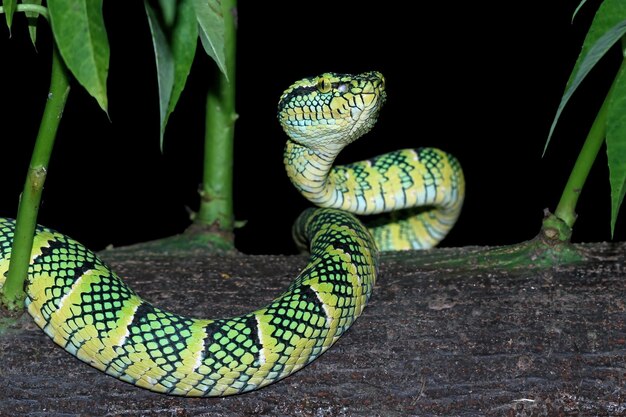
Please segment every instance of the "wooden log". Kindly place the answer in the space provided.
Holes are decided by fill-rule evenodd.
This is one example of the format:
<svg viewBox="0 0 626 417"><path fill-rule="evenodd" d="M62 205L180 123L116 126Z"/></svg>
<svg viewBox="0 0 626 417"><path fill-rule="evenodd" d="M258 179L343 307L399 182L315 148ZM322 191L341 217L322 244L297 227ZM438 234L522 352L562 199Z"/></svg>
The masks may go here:
<svg viewBox="0 0 626 417"><path fill-rule="evenodd" d="M0 336L0 416L192 416L416 416L444 415L483 416L513 416L626 415L626 243L585 245L590 260L581 264L557 266L548 269L526 268L500 270L473 264L478 248L440 249L423 254L383 257L374 295L364 314L334 347L309 366L285 380L249 394L213 399L172 397L148 392L112 378L80 362L52 343L25 315L16 329ZM306 263L305 256L202 256L156 255L141 251L104 253L110 264L136 291L159 306L180 313L203 317L236 315L265 304L284 289ZM470 260L459 267L445 267L433 260L437 253L449 258L468 256Z"/></svg>

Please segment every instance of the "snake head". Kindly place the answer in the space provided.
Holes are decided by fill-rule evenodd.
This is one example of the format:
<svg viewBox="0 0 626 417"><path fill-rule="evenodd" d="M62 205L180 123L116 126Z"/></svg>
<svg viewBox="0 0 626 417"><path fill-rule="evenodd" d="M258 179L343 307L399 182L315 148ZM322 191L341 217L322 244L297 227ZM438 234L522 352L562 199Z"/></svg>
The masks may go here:
<svg viewBox="0 0 626 417"><path fill-rule="evenodd" d="M294 141L304 146L317 150L328 150L337 151L369 131L375 123L380 109L386 98L384 77L380 72L372 71L356 75L328 73L298 81L289 87L281 96L278 106L278 119L285 132Z"/></svg>

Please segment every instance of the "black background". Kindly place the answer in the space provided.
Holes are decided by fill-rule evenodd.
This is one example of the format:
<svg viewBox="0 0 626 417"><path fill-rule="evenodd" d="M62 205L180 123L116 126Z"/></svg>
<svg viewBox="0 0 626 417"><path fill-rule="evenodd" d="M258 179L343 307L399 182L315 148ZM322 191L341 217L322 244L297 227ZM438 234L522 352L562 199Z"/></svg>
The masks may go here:
<svg viewBox="0 0 626 417"><path fill-rule="evenodd" d="M388 99L375 130L339 155L339 162L347 162L406 147L437 146L460 158L468 182L465 209L457 226L441 246L510 244L531 238L538 232L544 208L555 208L572 165L620 60L619 50L614 49L579 90L564 113L545 158L540 155L563 90L599 1L588 1L572 25L571 16L579 0L519 2L383 2L240 2L237 69L238 111L235 164L235 217L248 223L235 235L238 248L247 253L290 253L295 250L290 237L290 225L301 210L310 205L291 187L281 164L285 137L275 118L275 108L281 92L297 79L327 71L343 72L382 71L387 80ZM142 2L103 2L111 53L108 85L111 122L82 88L75 83L65 112L50 167L39 220L98 250L108 244L123 245L181 233L189 223L188 209L197 210L201 167L205 93L214 74L214 66L200 47L186 89L167 129L164 155L159 150L157 85L151 41ZM46 23L40 23L38 53L31 47L22 16L17 16L11 40L4 24L0 24L0 216L14 216L49 83L50 41ZM609 241L610 192L604 147L580 199L573 241ZM626 239L625 220L619 219L615 239Z"/></svg>

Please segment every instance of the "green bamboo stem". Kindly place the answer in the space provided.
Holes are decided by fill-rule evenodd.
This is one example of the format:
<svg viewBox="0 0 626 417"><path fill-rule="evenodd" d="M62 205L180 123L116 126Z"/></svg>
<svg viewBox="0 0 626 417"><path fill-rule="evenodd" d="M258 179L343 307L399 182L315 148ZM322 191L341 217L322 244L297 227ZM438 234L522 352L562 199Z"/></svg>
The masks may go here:
<svg viewBox="0 0 626 417"><path fill-rule="evenodd" d="M201 199L199 212L195 216L194 222L217 228L221 232L231 233L234 227L233 200L232 192L233 184L233 155L234 129L237 116L235 108L235 64L236 42L236 0L223 0L224 20L225 31L224 36L225 58L227 77L220 72L215 88L210 89L207 96L203 183L200 193Z"/></svg>
<svg viewBox="0 0 626 417"><path fill-rule="evenodd" d="M606 123L609 103L615 86L615 79L591 127L566 184L554 214L556 217L564 222L566 226L572 229L577 217L575 210L577 202L592 166L605 139L606 133ZM621 65L624 66L624 60Z"/></svg>
<svg viewBox="0 0 626 417"><path fill-rule="evenodd" d="M21 309L25 298L24 283L27 276L38 212L50 157L63 111L70 89L69 80L65 66L55 45L53 51L50 88L40 127L29 166L23 192L19 203L15 233L12 247L10 264L0 301L11 310Z"/></svg>

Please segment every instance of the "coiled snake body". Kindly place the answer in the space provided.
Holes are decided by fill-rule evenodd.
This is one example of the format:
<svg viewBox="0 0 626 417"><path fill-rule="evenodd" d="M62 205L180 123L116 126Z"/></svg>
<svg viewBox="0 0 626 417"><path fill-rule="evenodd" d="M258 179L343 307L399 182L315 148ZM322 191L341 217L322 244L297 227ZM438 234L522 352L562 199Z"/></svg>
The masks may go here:
<svg viewBox="0 0 626 417"><path fill-rule="evenodd" d="M376 280L378 250L431 247L444 237L458 217L464 194L464 180L456 159L438 150L429 148L398 151L365 161L333 168L332 164L339 150L372 128L385 98L384 79L380 73L371 72L358 75L325 74L296 82L281 96L278 117L289 138L285 153L285 163L289 177L302 194L323 208L306 210L295 222L294 236L299 243L308 242L310 257L308 264L288 288L268 305L246 315L223 319L197 319L166 312L143 300L91 251L63 234L41 227L37 227L26 289L28 311L38 325L58 344L74 356L114 377L157 392L190 396L222 396L250 391L284 378L314 360L334 343L363 311ZM0 290L8 268L14 231L14 220L0 218ZM369 214L407 208L407 212L391 220L381 220L370 232L350 213Z"/></svg>

